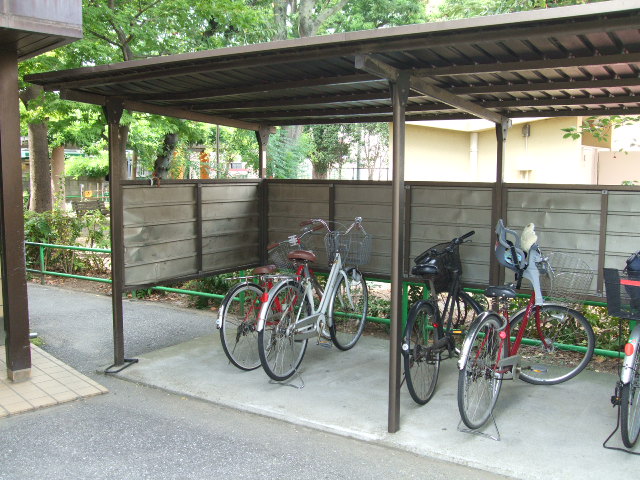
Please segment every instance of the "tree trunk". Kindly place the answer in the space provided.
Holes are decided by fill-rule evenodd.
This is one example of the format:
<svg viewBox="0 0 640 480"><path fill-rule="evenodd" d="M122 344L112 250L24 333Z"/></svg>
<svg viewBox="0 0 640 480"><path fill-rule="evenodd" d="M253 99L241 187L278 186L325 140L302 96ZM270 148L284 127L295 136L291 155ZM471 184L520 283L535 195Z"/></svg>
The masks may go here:
<svg viewBox="0 0 640 480"><path fill-rule="evenodd" d="M51 163L52 190L53 194L54 206L61 208L64 207L65 199L64 168L65 157L64 152L64 146L63 145L56 147L52 150Z"/></svg>
<svg viewBox="0 0 640 480"><path fill-rule="evenodd" d="M316 165L312 164L312 178L315 179L327 179L328 173L328 171L318 171Z"/></svg>
<svg viewBox="0 0 640 480"><path fill-rule="evenodd" d="M129 125L119 125L118 130L119 144L119 157L122 163L121 166L121 179L128 179L129 175L126 154L126 147L128 138L129 130Z"/></svg>
<svg viewBox="0 0 640 480"><path fill-rule="evenodd" d="M138 157L137 151L133 150L132 165L132 170L131 179L135 180L136 178L137 180Z"/></svg>
<svg viewBox="0 0 640 480"><path fill-rule="evenodd" d="M40 123L32 123L28 125L29 137L30 167L30 210L37 212L43 212L52 210L51 179L50 163L48 151L47 126L45 122Z"/></svg>
<svg viewBox="0 0 640 480"><path fill-rule="evenodd" d="M28 125L29 137L30 167L30 200L29 207L31 211L42 212L51 210L52 206L51 187L51 171L48 150L48 129L45 119L35 119ZM32 84L20 93L20 99L28 110L30 107L30 102L37 99L43 93L43 88Z"/></svg>
<svg viewBox="0 0 640 480"><path fill-rule="evenodd" d="M154 167L154 177L157 178L163 179L167 178L170 166L170 163L178 141L178 134L166 134L165 136L162 153L156 159Z"/></svg>

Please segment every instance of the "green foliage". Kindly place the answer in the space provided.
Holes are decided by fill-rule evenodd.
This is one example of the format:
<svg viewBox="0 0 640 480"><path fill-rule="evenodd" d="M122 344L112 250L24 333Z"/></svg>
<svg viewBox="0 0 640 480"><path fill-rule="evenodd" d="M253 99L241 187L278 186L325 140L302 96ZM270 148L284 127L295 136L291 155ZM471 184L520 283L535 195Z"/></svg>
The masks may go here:
<svg viewBox="0 0 640 480"><path fill-rule="evenodd" d="M82 176L91 177L105 177L109 172L109 161L107 153L103 152L99 155L90 157L86 156L72 157L65 160L65 175L76 179Z"/></svg>
<svg viewBox="0 0 640 480"><path fill-rule="evenodd" d="M433 20L446 20L510 13L529 10L550 8L562 6L575 5L590 3L602 0L445 0L440 6L438 12L433 16Z"/></svg>
<svg viewBox="0 0 640 480"><path fill-rule="evenodd" d="M270 178L298 178L300 170L300 164L309 156L312 146L307 135L303 134L298 138L293 139L289 137L286 130L281 128L276 134L271 136L269 143L267 166L267 176Z"/></svg>
<svg viewBox="0 0 640 480"><path fill-rule="evenodd" d="M425 4L415 0L350 0L343 8L327 21L325 25L321 27L320 33L344 32L379 28L426 22Z"/></svg>
<svg viewBox="0 0 640 480"><path fill-rule="evenodd" d="M259 168L259 154L258 145L255 132L247 130L239 129L228 127L220 127L220 151L221 167L235 161L240 161L246 163L247 167L257 172ZM216 132L215 128L212 128L208 142L213 148L213 156L215 159ZM272 144L270 140L270 149Z"/></svg>
<svg viewBox="0 0 640 480"><path fill-rule="evenodd" d="M185 289L207 293L225 295L230 288L236 283L230 280L238 274L235 273L228 273L189 281L184 286ZM212 300L206 297L195 296L190 298L192 305L199 309L210 307ZM220 303L220 301L217 300L213 301L216 305Z"/></svg>
<svg viewBox="0 0 640 480"><path fill-rule="evenodd" d="M634 125L640 122L640 116L629 116L611 115L613 116L599 117L593 116L586 118L580 127L571 127L560 129L565 132L563 138L577 140L586 134L592 135L596 140L604 142L609 140L612 131L623 126Z"/></svg>
<svg viewBox="0 0 640 480"><path fill-rule="evenodd" d="M83 223L83 231L85 238L85 246L92 248L101 248L108 249L111 247L110 230L110 218L106 216L99 210L95 210L87 213L82 217ZM110 255L99 252L83 252L79 256L79 260L82 264L77 266L77 268L88 270L95 273L109 273L109 268L107 262L110 258Z"/></svg>
<svg viewBox="0 0 640 480"><path fill-rule="evenodd" d="M319 125L309 126L306 130L310 138L313 147L310 158L314 168L314 176L321 178L325 178L329 169L342 165L348 159L350 151L351 129L349 125L337 124L331 124L327 125Z"/></svg>
<svg viewBox="0 0 640 480"><path fill-rule="evenodd" d="M82 231L83 221L61 210L54 210L38 213L29 210L25 211L25 241L32 242L65 245L75 245ZM74 251L48 248L45 251L45 262L48 270L70 273L74 270ZM26 246L26 259L27 265L32 265L38 269L40 265L39 248L35 246Z"/></svg>
<svg viewBox="0 0 640 480"><path fill-rule="evenodd" d="M379 296L373 294L369 296L368 311L367 316L380 318L384 318L391 319L391 303L389 299Z"/></svg>
<svg viewBox="0 0 640 480"><path fill-rule="evenodd" d="M597 348L615 351L622 351L630 333L629 322L610 317L606 307L587 306L582 311L594 330Z"/></svg>

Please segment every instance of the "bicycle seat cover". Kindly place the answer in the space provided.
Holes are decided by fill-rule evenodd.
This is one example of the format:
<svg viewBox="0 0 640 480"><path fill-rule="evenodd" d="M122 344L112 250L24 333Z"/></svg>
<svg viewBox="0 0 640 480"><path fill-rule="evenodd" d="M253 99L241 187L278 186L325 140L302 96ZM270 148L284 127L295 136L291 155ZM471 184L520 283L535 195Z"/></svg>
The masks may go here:
<svg viewBox="0 0 640 480"><path fill-rule="evenodd" d="M277 269L276 265L271 264L271 265L260 266L255 268L252 273L256 275L269 274L274 273Z"/></svg>
<svg viewBox="0 0 640 480"><path fill-rule="evenodd" d="M493 298L516 298L516 291L511 287L506 285L504 286L492 286L487 288L484 293L486 297Z"/></svg>
<svg viewBox="0 0 640 480"><path fill-rule="evenodd" d="M523 270L526 266L525 253L521 248L520 237L517 232L504 226L502 219L500 219L496 227L496 231L497 239L495 247L496 258L501 265L513 271ZM514 258L514 250L516 259Z"/></svg>
<svg viewBox="0 0 640 480"><path fill-rule="evenodd" d="M317 257L313 252L305 250L293 250L288 255L288 260L301 260L311 262L317 262Z"/></svg>
<svg viewBox="0 0 640 480"><path fill-rule="evenodd" d="M438 274L439 270L437 266L432 264L423 264L414 266L411 270L412 275L417 276L434 276Z"/></svg>

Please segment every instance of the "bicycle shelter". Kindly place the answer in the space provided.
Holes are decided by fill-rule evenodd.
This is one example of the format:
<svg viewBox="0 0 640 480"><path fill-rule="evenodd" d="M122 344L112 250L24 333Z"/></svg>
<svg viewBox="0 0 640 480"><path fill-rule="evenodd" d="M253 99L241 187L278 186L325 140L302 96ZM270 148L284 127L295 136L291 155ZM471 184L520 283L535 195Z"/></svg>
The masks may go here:
<svg viewBox="0 0 640 480"><path fill-rule="evenodd" d="M503 15L282 41L31 75L26 80L61 93L62 98L104 106L109 128L114 354L114 365L125 366L122 295L129 290L251 267L263 260L267 242L296 227L297 221L313 215L340 220L362 214L375 242L372 264L364 267L365 274L391 279L392 321L389 357L389 432L399 430L401 369L400 356L402 282L408 279L408 258L430 239L439 241L429 226L443 227L443 238L454 236L466 224L477 230L467 282L482 284L498 281L502 271L489 253L493 239L492 226L502 217L516 224L533 214L549 232L550 244L565 231L572 234L569 247L597 258L600 272L606 258L624 255L623 239L640 231L628 218L638 210L637 187L567 186L505 184L503 180L504 144L512 117L640 114L640 57L639 6L636 2L616 1ZM156 183L124 179L118 128L123 109L255 130L260 150L260 178L256 180L175 180ZM273 126L346 122L388 122L393 124L393 174L391 182L288 181L266 179L267 143ZM404 181L404 134L406 121L483 118L496 124L496 182L487 184L452 184ZM602 291L600 278L593 292Z"/></svg>
<svg viewBox="0 0 640 480"><path fill-rule="evenodd" d="M0 229L2 274L0 278L4 336L0 344L6 347L7 377L14 381L21 381L29 377L31 370L31 358L29 344L29 326L25 261L22 174L20 156L20 120L18 90L18 62L25 60L76 40L82 38L82 9L81 0L71 0L53 3L47 0L24 0L20 2L1 2L0 7L0 217Z"/></svg>

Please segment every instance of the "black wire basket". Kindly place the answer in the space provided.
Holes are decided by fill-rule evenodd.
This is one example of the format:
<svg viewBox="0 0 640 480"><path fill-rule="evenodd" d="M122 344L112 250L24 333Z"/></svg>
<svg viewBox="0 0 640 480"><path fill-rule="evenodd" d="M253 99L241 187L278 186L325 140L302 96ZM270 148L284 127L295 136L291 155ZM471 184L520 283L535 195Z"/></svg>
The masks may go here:
<svg viewBox="0 0 640 480"><path fill-rule="evenodd" d="M459 251L459 245L453 245L449 242L434 245L414 259L415 265L431 264L437 267L439 273L433 276L429 276L429 279L433 279L436 293L447 291L452 280L454 271L458 271L460 276L462 275L462 266Z"/></svg>
<svg viewBox="0 0 640 480"><path fill-rule="evenodd" d="M628 274L627 272L609 268L604 268L604 274L605 288L609 315L622 319L633 320L640 320L640 275L636 273L634 274Z"/></svg>

